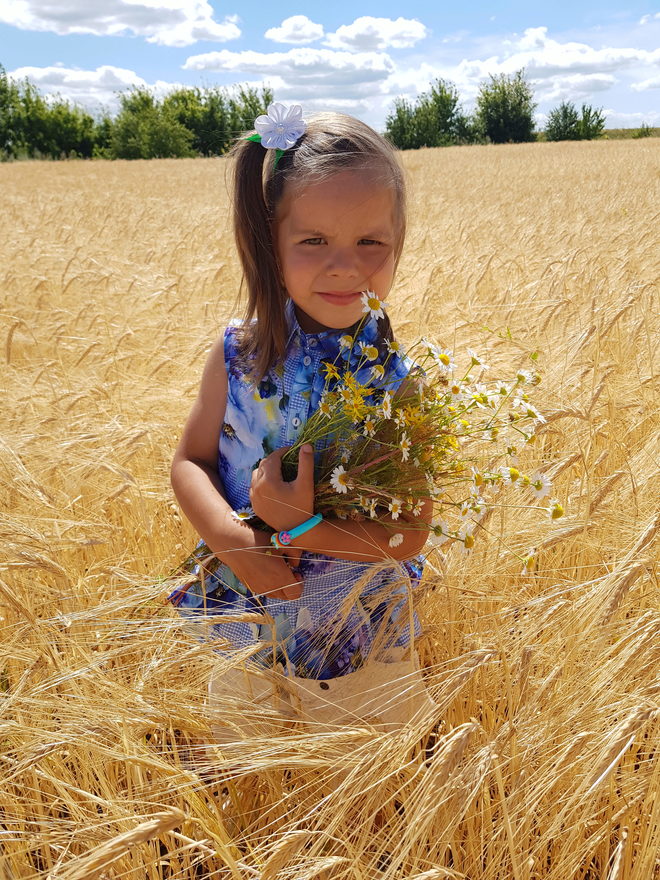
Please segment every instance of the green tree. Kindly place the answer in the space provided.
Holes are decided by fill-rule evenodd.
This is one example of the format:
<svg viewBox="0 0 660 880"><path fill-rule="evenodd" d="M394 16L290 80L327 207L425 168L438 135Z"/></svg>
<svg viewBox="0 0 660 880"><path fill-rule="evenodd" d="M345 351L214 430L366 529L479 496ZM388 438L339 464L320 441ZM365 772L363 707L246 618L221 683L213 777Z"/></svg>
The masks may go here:
<svg viewBox="0 0 660 880"><path fill-rule="evenodd" d="M583 104L581 108L581 114L579 122L580 139L594 139L600 137L604 131L605 123L605 117L602 108L593 108L589 105Z"/></svg>
<svg viewBox="0 0 660 880"><path fill-rule="evenodd" d="M653 130L647 122L643 122L639 128L632 134L632 138L639 139L653 136Z"/></svg>
<svg viewBox="0 0 660 880"><path fill-rule="evenodd" d="M474 126L470 119L462 112L459 104L460 98L458 91L453 83L438 78L431 85L429 90L418 97L415 105L402 98L396 99L392 110L386 120L386 135L400 149L443 146L465 142L473 142L476 138Z"/></svg>
<svg viewBox="0 0 660 880"><path fill-rule="evenodd" d="M18 87L7 75L4 67L0 64L0 160L5 159L15 158L25 146L22 136L20 94Z"/></svg>
<svg viewBox="0 0 660 880"><path fill-rule="evenodd" d="M399 97L395 99L393 107L386 119L385 135L398 148L402 150L413 149L418 147L415 129L415 108L408 100Z"/></svg>
<svg viewBox="0 0 660 880"><path fill-rule="evenodd" d="M550 111L545 130L547 140L551 141L574 140L580 139L580 130L579 126L580 120L578 112L574 104L570 102L563 101L559 106Z"/></svg>
<svg viewBox="0 0 660 880"><path fill-rule="evenodd" d="M191 145L193 133L177 120L171 108L164 108L158 104L153 94L146 88L135 88L120 96L121 107L113 128L111 144L111 153L114 158L135 159L144 159L174 157L185 157L194 155Z"/></svg>
<svg viewBox="0 0 660 880"><path fill-rule="evenodd" d="M535 141L533 116L536 105L534 101L532 88L525 78L523 69L512 75L500 74L496 76L491 75L489 81L481 85L476 104L476 115L479 126L485 136L494 143Z"/></svg>

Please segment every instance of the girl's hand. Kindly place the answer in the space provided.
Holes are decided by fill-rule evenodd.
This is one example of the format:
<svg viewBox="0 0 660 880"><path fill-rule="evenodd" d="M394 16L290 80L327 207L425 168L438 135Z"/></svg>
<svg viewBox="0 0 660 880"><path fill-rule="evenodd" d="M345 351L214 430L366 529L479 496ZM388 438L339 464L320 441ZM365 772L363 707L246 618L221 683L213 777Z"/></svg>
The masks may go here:
<svg viewBox="0 0 660 880"><path fill-rule="evenodd" d="M271 547L269 534L254 529L254 546L224 552L217 554L232 570L238 579L254 594L285 600L299 599L303 591L303 583L301 575L291 570L292 560L282 552Z"/></svg>
<svg viewBox="0 0 660 880"><path fill-rule="evenodd" d="M289 447L282 447L263 459L252 475L250 498L252 508L259 517L276 531L291 529L309 519L314 514L314 461L313 446L306 444L299 450L297 478L291 482L285 482L282 477L281 459Z"/></svg>

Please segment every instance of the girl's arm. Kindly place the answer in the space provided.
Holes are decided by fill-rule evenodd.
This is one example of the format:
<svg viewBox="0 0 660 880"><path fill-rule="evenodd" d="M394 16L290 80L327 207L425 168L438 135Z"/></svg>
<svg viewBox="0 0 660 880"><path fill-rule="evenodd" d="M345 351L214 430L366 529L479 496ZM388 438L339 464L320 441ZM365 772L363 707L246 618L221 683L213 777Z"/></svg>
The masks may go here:
<svg viewBox="0 0 660 880"><path fill-rule="evenodd" d="M402 560L410 558L421 552L427 539L432 518L432 502L426 501L418 518L402 513L396 521L389 515L376 520L353 521L329 518L294 540L296 550L322 553L339 558L361 562L375 562L390 559ZM289 529L307 520L314 513L309 501L313 498L313 452L311 446L303 446L299 454L298 478L292 482L284 482L281 472L281 459L286 449L279 449L263 460L253 475L250 497L254 512L277 531ZM402 542L390 547L390 539L395 535L401 535Z"/></svg>
<svg viewBox="0 0 660 880"><path fill-rule="evenodd" d="M224 350L224 339L220 338L213 346L204 370L199 393L185 426L172 463L171 474L172 486L183 512L208 546L236 575L252 592L287 599L299 598L302 591L302 578L291 571L282 553L271 552L269 536L232 517L232 510L224 495L224 488L217 470L218 444L225 411L227 392L227 379Z"/></svg>

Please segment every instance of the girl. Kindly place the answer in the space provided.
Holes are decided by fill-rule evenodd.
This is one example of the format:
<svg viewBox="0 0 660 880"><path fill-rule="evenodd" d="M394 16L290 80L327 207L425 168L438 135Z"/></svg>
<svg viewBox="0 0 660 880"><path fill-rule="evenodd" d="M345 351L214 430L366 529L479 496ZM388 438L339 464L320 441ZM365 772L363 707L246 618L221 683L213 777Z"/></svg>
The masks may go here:
<svg viewBox="0 0 660 880"><path fill-rule="evenodd" d="M185 615L212 614L212 634L252 657L247 667L220 667L210 686L217 702L248 687L252 704L278 696L277 712L290 715L306 707L317 719L366 718L389 725L402 723L427 700L418 671L402 659L418 626L405 600L422 575L419 554L426 540L427 528L404 529L401 544L390 547L392 517L347 522L314 516L314 450L309 444L300 450L297 477L290 483L282 479L281 458L319 402L325 383L324 364L334 363L341 352L341 337L362 322L361 338L377 347L392 392L405 380L409 365L396 353L390 324L380 308L366 308L364 292L386 301L405 240L405 197L403 175L391 145L359 120L335 113L318 114L305 124L299 107L274 106L254 123L259 132L240 140L235 149L234 230L248 295L245 322L229 326L211 350L196 400L176 452L172 468L172 485L183 511L221 564L213 576L171 597ZM270 526L274 536L249 524L253 513ZM414 524L430 524L429 504ZM392 686L402 672L408 677L396 689ZM256 717L244 722L244 731L257 725Z"/></svg>

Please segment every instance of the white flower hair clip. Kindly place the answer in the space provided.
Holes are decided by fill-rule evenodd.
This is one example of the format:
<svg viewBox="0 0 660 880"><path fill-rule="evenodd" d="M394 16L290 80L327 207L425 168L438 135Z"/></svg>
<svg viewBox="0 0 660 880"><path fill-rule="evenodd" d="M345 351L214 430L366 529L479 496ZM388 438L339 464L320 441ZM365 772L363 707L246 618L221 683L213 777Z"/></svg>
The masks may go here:
<svg viewBox="0 0 660 880"><path fill-rule="evenodd" d="M268 106L268 112L257 117L254 124L257 133L247 137L251 141L260 142L265 149L272 149L276 150L275 161L275 168L284 151L292 147L305 132L307 125L306 121L302 118L302 106L296 103L287 108L284 104L276 102Z"/></svg>

